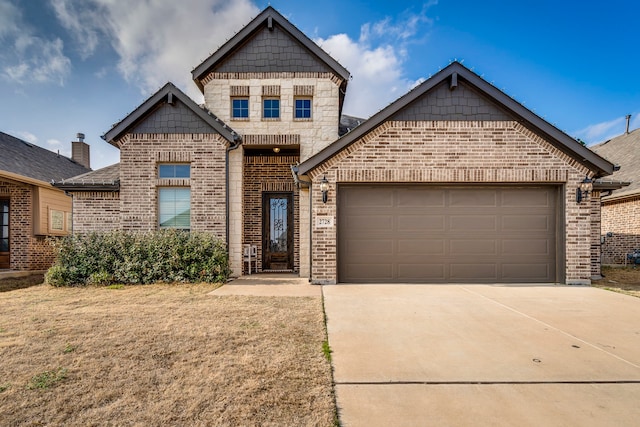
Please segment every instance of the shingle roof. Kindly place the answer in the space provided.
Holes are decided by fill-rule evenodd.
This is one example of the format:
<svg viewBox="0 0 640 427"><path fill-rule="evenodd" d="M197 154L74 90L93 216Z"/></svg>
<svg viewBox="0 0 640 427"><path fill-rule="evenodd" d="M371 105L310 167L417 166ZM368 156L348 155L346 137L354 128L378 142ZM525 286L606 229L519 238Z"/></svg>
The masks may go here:
<svg viewBox="0 0 640 427"><path fill-rule="evenodd" d="M79 190L86 191L90 190L95 191L114 191L119 189L120 175L119 163L117 163L112 165L93 171L59 181L55 182L54 186L63 190L70 191Z"/></svg>
<svg viewBox="0 0 640 427"><path fill-rule="evenodd" d="M347 115L343 114L340 119L339 128L339 136L342 136L356 128L358 126L366 121L366 119Z"/></svg>
<svg viewBox="0 0 640 427"><path fill-rule="evenodd" d="M68 158L51 151L25 141L2 132L0 132L0 170L6 171L27 177L47 182L54 180L57 181L77 175L85 173L91 170Z"/></svg>
<svg viewBox="0 0 640 427"><path fill-rule="evenodd" d="M629 186L618 190L615 190L611 196L603 197L603 200L615 199L633 195L640 194L640 129L636 129L627 134L624 134L599 144L591 147L592 150L609 161L620 166L619 170L614 172L610 178L615 180L631 182Z"/></svg>
<svg viewBox="0 0 640 427"><path fill-rule="evenodd" d="M391 118L397 113L445 81L449 80L452 87L457 85L459 81L464 81L518 120L524 126L542 136L556 147L593 171L599 177L610 175L613 171L613 164L582 145L574 139L537 115L458 62L454 62L374 115L351 132L348 133L299 165L299 174L304 175L320 165Z"/></svg>

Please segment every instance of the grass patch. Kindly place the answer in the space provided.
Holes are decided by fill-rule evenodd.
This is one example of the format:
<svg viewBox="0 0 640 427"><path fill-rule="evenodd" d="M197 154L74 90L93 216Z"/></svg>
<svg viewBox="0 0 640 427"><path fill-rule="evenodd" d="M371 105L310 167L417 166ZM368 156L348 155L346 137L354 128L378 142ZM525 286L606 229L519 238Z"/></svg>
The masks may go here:
<svg viewBox="0 0 640 427"><path fill-rule="evenodd" d="M7 383L0 385L0 393L1 393L7 390L11 387L11 384Z"/></svg>
<svg viewBox="0 0 640 427"><path fill-rule="evenodd" d="M323 354L327 361L331 362L331 356L332 350L327 340L324 340L322 343L322 348Z"/></svg>
<svg viewBox="0 0 640 427"><path fill-rule="evenodd" d="M106 286L107 289L117 290L124 289L125 287L125 285L123 284L114 284Z"/></svg>
<svg viewBox="0 0 640 427"><path fill-rule="evenodd" d="M42 285L0 294L0 324L9 330L0 336L0 384L13 384L0 394L0 425L112 425L116 419L118 425L244 425L333 426L336 409L332 393L331 367L319 349L326 338L321 298L288 298L208 295L217 285L206 284L128 286L123 292L105 292L102 287L54 287ZM24 384L48 384L48 388L29 390ZM51 371L52 367L65 367L67 372ZM43 336L46 330L56 330L55 335ZM47 373L36 378L33 373Z"/></svg>
<svg viewBox="0 0 640 427"><path fill-rule="evenodd" d="M47 389L53 386L67 378L67 369L61 368L57 369L43 372L32 377L27 386L27 389Z"/></svg>

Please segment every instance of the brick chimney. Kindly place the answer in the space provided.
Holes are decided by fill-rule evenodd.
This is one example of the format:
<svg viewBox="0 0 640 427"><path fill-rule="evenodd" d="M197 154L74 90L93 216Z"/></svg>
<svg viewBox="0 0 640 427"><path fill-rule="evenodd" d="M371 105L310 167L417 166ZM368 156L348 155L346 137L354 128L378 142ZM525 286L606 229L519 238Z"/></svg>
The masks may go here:
<svg viewBox="0 0 640 427"><path fill-rule="evenodd" d="M72 149L72 154L71 159L77 163L89 169L90 169L90 149L89 145L84 142L85 135L82 133L77 133L77 141L71 141Z"/></svg>

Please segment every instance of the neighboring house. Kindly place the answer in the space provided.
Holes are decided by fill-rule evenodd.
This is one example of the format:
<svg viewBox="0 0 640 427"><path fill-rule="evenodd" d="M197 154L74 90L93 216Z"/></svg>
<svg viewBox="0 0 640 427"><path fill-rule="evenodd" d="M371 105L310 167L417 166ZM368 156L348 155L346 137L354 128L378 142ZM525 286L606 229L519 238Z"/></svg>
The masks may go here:
<svg viewBox="0 0 640 427"><path fill-rule="evenodd" d="M55 184L73 194L76 231L109 230L153 230L165 227L210 231L227 240L234 276L247 271L242 257L246 245L257 246L259 271L293 271L315 283L374 282L382 283L431 282L587 283L600 272L600 203L598 189L586 194L578 203L575 190L588 178L601 178L614 172L612 164L551 125L456 61L366 121L340 117L350 73L270 6L191 73L204 96L205 107L198 106L173 84L166 85L104 135L105 140L120 149L120 165Z"/></svg>
<svg viewBox="0 0 640 427"><path fill-rule="evenodd" d="M73 160L4 133L0 132L0 218L0 269L21 270L40 270L47 269L53 261L53 250L46 237L67 235L71 230L72 200L62 191L52 186L51 182L73 176L89 171L89 146L81 140L72 142Z"/></svg>
<svg viewBox="0 0 640 427"><path fill-rule="evenodd" d="M603 241L602 248L602 264L623 264L626 260L626 255L640 248L640 129L636 129L597 145L592 147L593 151L621 167L614 172L610 179L628 183L629 185L610 192L602 197L602 219L601 228Z"/></svg>

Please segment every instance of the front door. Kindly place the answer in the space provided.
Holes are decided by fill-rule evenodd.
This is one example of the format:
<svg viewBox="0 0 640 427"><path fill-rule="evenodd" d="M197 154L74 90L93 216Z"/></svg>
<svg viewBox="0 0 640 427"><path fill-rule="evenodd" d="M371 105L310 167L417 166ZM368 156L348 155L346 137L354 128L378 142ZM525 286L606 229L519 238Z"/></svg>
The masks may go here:
<svg viewBox="0 0 640 427"><path fill-rule="evenodd" d="M293 193L263 193L263 262L262 266L263 270L293 270Z"/></svg>
<svg viewBox="0 0 640 427"><path fill-rule="evenodd" d="M10 260L9 221L9 199L0 199L0 269L10 269Z"/></svg>

